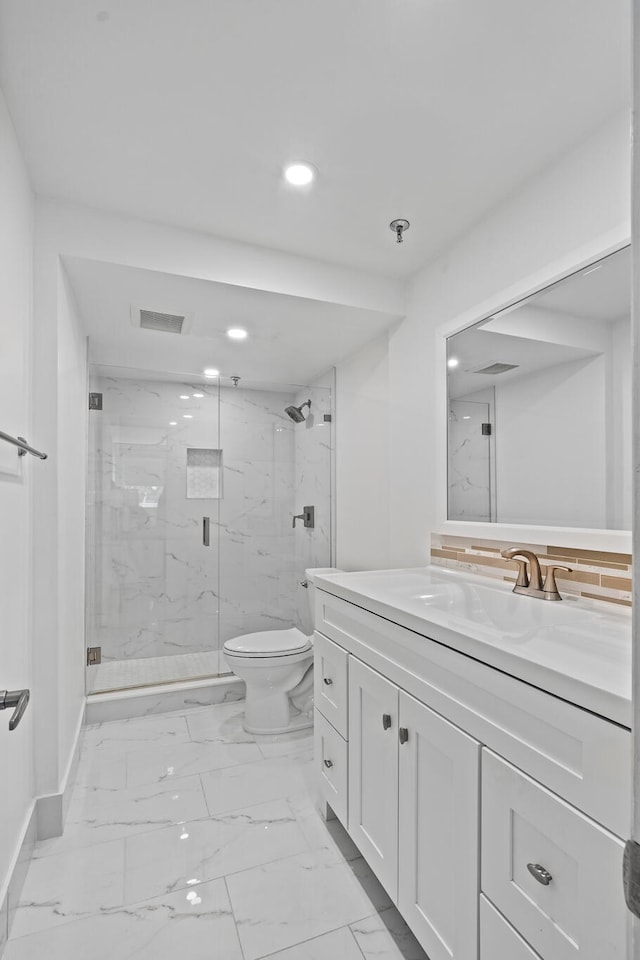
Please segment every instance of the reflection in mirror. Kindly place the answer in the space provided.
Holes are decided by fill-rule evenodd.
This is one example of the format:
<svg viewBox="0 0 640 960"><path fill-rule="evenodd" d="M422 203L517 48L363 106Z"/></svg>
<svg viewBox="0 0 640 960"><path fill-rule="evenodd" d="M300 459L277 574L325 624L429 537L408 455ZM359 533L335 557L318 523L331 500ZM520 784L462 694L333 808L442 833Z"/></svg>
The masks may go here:
<svg viewBox="0 0 640 960"><path fill-rule="evenodd" d="M448 339L448 520L459 520L623 530L631 528L631 428L630 251L627 247Z"/></svg>

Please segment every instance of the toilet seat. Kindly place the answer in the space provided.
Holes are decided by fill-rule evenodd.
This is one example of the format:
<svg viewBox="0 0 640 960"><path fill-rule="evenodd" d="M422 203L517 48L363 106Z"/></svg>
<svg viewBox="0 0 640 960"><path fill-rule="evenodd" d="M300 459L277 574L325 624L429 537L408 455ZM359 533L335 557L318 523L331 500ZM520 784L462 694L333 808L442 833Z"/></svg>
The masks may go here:
<svg viewBox="0 0 640 960"><path fill-rule="evenodd" d="M285 630L273 630L252 633L229 639L224 643L223 650L235 657L243 657L249 659L284 657L302 654L311 651L313 647L311 638L306 636L298 628L292 628Z"/></svg>

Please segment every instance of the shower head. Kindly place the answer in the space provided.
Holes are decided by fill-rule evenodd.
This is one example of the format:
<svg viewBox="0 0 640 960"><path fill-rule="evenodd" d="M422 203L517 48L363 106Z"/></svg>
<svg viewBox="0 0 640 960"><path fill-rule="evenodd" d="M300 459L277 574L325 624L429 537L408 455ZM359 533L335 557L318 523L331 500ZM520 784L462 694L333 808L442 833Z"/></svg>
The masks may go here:
<svg viewBox="0 0 640 960"><path fill-rule="evenodd" d="M285 413L296 423L304 422L306 419L302 412L302 408L306 406L311 407L311 400L309 399L297 407L292 405L285 407Z"/></svg>

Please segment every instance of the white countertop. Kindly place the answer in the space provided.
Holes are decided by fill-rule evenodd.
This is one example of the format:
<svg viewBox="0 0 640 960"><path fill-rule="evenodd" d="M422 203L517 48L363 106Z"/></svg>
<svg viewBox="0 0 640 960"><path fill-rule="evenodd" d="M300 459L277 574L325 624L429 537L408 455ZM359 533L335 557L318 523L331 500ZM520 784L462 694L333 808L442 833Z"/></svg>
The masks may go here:
<svg viewBox="0 0 640 960"><path fill-rule="evenodd" d="M561 602L551 602L514 594L510 584L432 565L424 568L316 575L315 588L323 590L575 704L630 728L632 715L631 692L631 617L628 608L603 609L605 604L568 597Z"/></svg>

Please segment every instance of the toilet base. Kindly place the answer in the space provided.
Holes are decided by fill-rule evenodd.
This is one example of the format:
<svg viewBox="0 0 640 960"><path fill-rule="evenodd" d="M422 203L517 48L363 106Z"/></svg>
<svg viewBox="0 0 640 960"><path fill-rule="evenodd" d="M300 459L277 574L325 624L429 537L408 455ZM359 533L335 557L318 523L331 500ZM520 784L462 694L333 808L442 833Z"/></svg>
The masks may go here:
<svg viewBox="0 0 640 960"><path fill-rule="evenodd" d="M265 695L264 690L257 690L247 683L245 710L243 721L243 727L246 732L256 735L275 735L302 729L313 726L312 714L308 715L304 714L293 705L287 693L270 691Z"/></svg>
<svg viewBox="0 0 640 960"><path fill-rule="evenodd" d="M260 728L254 728L243 721L243 727L246 732L255 735L260 735L269 736L298 731L313 727L313 719L300 715L291 718L289 724L285 726L268 729Z"/></svg>

